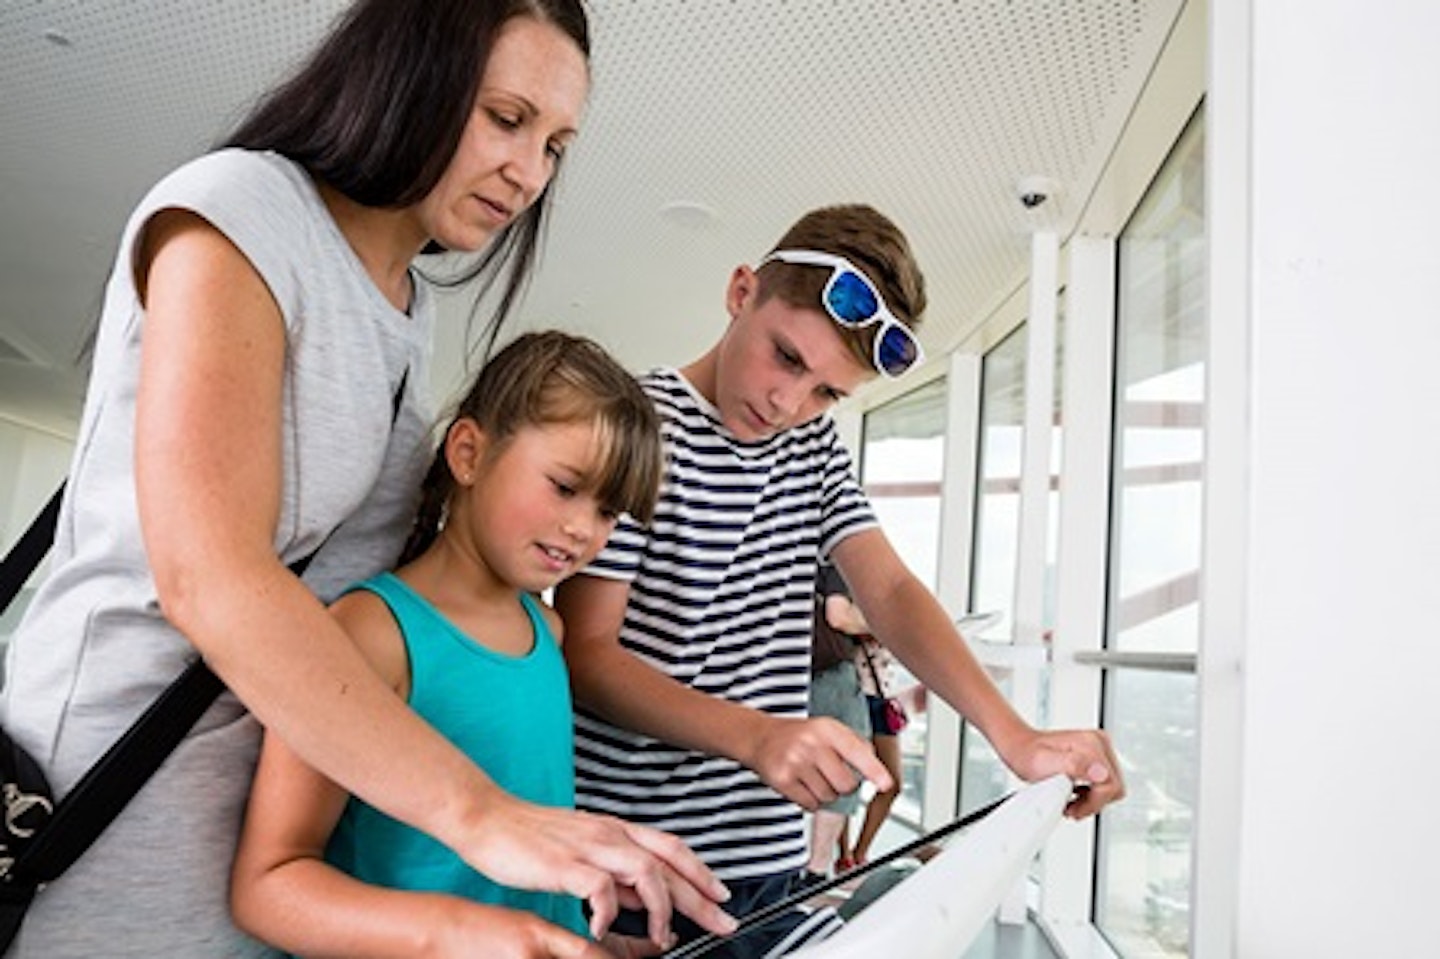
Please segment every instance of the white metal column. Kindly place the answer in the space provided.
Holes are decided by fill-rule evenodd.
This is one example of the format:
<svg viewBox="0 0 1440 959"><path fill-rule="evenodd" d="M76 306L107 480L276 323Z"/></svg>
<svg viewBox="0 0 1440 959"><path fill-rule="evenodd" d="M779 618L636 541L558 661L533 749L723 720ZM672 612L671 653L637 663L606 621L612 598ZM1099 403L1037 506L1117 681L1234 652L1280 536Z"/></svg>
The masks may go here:
<svg viewBox="0 0 1440 959"><path fill-rule="evenodd" d="M980 398L982 359L974 354L955 352L949 356L946 391L947 400L943 474L941 484L940 538L937 577L937 598L955 616L970 609L973 539L977 491ZM962 723L958 713L934 695L928 699L925 782L922 799L922 824L930 830L952 820L957 812Z"/></svg>
<svg viewBox="0 0 1440 959"><path fill-rule="evenodd" d="M1012 610L1014 625L1012 641L1015 646L1043 648L1045 641L1045 589L1048 562L1047 549L1054 416L1055 354L1059 273L1059 241L1056 232L1043 229L1032 234L1026 342L1025 400L1019 502L1019 521L1014 600ZM1043 676L1041 670L1016 668L1011 675L1011 700L1020 715L1037 724ZM999 918L1004 923L1024 923L1028 913L1024 881L1020 882L1002 904Z"/></svg>
<svg viewBox="0 0 1440 959"><path fill-rule="evenodd" d="M1073 663L1074 652L1101 649L1104 637L1112 438L1116 246L1115 239L1079 236L1068 242L1068 280L1062 406L1063 442L1061 459L1058 575L1050 686L1050 725L1059 728L1087 728L1099 724L1101 670ZM1095 845L1094 821L1061 825L1047 844L1042 862L1043 890L1042 914L1053 931L1088 931L1093 900L1092 867Z"/></svg>

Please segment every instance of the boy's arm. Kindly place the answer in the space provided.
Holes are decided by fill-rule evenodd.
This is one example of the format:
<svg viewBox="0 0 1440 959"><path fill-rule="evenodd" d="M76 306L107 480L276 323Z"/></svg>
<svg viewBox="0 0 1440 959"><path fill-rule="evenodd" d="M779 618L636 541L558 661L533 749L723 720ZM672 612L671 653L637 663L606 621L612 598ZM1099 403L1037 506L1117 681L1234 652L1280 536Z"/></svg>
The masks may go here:
<svg viewBox="0 0 1440 959"><path fill-rule="evenodd" d="M1121 774L1107 735L1100 730L1037 731L1017 714L975 658L947 613L930 591L908 570L882 531L874 527L843 539L831 552L871 630L925 686L946 701L984 734L1008 766L1024 780L1033 781L1061 772L1089 786L1066 812L1077 819L1125 795Z"/></svg>
<svg viewBox="0 0 1440 959"><path fill-rule="evenodd" d="M615 724L682 747L730 758L756 771L766 783L796 803L812 809L858 787L855 771L883 789L889 786L891 778L869 744L834 719L822 718L804 720L778 717L690 688L646 663L618 642L630 588L626 582L581 574L562 582L555 590L555 607L566 623L564 651L576 700Z"/></svg>

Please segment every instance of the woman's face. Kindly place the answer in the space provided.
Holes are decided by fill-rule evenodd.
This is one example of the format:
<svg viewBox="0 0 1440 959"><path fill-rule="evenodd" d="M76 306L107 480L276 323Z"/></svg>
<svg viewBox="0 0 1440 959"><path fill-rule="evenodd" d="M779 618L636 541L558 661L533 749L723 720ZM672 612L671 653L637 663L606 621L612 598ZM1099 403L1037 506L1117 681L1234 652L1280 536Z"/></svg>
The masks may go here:
<svg viewBox="0 0 1440 959"><path fill-rule="evenodd" d="M524 16L509 19L497 33L479 88L474 108L451 162L431 192L415 208L426 235L450 250L473 251L483 247L493 234L510 223L536 200L555 173L558 160L576 134L589 86L588 64L582 51L568 35L552 24Z"/></svg>

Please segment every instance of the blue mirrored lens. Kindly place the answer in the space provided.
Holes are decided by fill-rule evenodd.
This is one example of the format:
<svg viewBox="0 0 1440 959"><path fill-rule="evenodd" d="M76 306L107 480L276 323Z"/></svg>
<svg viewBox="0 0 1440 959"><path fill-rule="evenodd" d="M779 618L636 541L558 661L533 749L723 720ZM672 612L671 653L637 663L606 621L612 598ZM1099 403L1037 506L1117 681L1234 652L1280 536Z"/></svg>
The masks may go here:
<svg viewBox="0 0 1440 959"><path fill-rule="evenodd" d="M899 376L913 366L918 356L918 344L910 333L901 326L891 325L884 330L876 347L876 361L882 371L891 376Z"/></svg>
<svg viewBox="0 0 1440 959"><path fill-rule="evenodd" d="M837 274L829 289L827 304L837 320L850 325L862 324L874 317L878 309L877 299L866 281L852 272L847 270Z"/></svg>

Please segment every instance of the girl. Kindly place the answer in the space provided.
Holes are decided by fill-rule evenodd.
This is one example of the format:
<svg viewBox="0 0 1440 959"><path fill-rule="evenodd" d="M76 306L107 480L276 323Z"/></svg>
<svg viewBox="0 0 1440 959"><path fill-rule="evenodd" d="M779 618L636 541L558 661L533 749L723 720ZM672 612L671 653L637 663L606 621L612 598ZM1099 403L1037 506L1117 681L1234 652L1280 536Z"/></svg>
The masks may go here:
<svg viewBox="0 0 1440 959"><path fill-rule="evenodd" d="M428 473L416 526L396 571L371 578L337 600L331 611L387 685L510 793L538 804L569 808L574 803L572 717L567 675L559 650L563 624L533 596L586 565L606 542L621 511L647 523L653 511L662 464L658 422L651 404L628 374L590 341L552 332L522 336L490 360L460 406ZM575 897L510 889L472 869L439 843L369 806L308 765L274 735L266 736L233 875L232 899L238 924L265 940L296 953L350 956L489 955L484 934L495 910L475 903L519 907L579 934L586 929ZM596 954L594 947L553 936L559 954Z"/></svg>
<svg viewBox="0 0 1440 959"><path fill-rule="evenodd" d="M266 97L221 149L180 167L143 198L124 231L100 319L89 388L47 578L10 645L0 723L42 766L57 795L67 790L198 652L228 688L123 813L65 875L38 893L12 950L15 957L268 955L230 923L226 883L263 724L324 774L388 814L431 835L488 876L517 887L566 891L588 899L601 918L630 898L716 917L722 888L677 839L514 799L394 697L323 607L345 586L390 567L404 542L429 450L428 359L435 310L430 288L411 264L427 248L478 253L482 281L499 281L500 319L532 267L553 177L578 128L589 85L589 31L581 0L360 0L290 81ZM494 940L539 951L530 935L495 919ZM286 565L314 554L302 581Z"/></svg>

